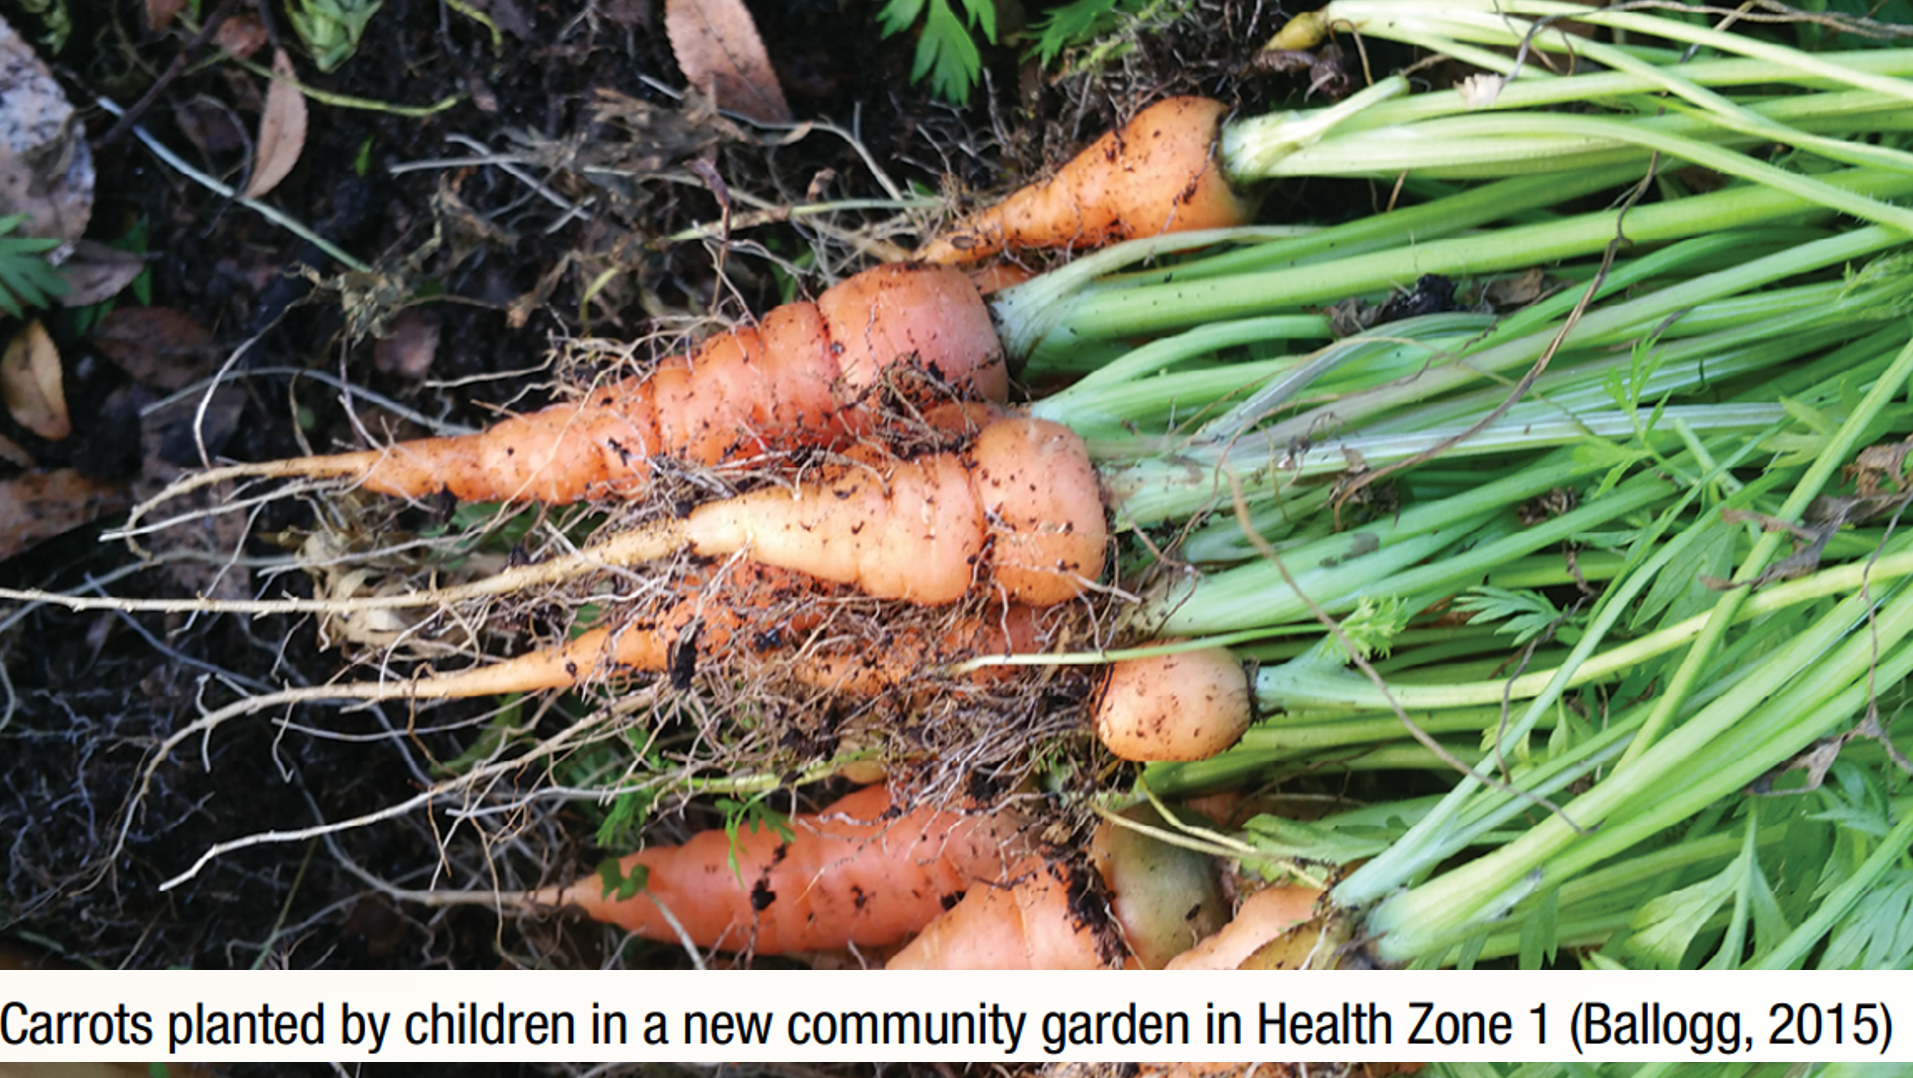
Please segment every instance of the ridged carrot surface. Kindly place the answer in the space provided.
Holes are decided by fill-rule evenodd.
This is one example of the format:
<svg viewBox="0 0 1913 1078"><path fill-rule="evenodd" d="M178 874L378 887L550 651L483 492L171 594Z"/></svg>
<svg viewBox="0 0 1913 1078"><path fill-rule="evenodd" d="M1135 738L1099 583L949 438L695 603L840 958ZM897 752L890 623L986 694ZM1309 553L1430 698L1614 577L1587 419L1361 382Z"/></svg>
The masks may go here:
<svg viewBox="0 0 1913 1078"><path fill-rule="evenodd" d="M893 943L919 931L966 891L1002 877L1005 858L1019 847L1018 820L1007 814L970 816L923 806L891 815L891 793L885 786L873 786L854 792L817 813L792 818L794 837L787 841L770 829L703 832L681 846L650 848L620 860L626 876L641 864L647 871L646 887L627 901L607 900L598 875L538 896L544 903L577 905L594 918L619 925L645 938L676 942L679 936L659 908L667 907L698 947L768 954Z"/></svg>
<svg viewBox="0 0 1913 1078"><path fill-rule="evenodd" d="M651 373L596 388L580 399L508 419L474 435L420 439L377 449L247 466L244 475L354 477L369 491L420 498L447 492L460 500L566 503L589 497L640 495L647 486L653 458L663 453L708 466L784 448L842 444L873 422L868 399L882 395L901 370L922 372L966 395L1001 401L1007 392L1005 361L986 307L968 277L952 268L891 263L857 275L822 293L815 303L792 303L771 311L758 327L744 327L706 341L691 353L663 360Z"/></svg>

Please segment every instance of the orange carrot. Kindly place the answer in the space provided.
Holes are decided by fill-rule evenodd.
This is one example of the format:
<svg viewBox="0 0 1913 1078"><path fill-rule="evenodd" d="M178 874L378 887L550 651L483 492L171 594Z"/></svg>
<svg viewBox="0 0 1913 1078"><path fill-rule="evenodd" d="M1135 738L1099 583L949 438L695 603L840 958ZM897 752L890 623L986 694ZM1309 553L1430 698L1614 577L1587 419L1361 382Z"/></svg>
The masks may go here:
<svg viewBox="0 0 1913 1078"><path fill-rule="evenodd" d="M1311 921L1322 892L1305 886L1283 885L1258 891L1244 900L1232 921L1222 929L1168 963L1168 969L1238 969L1274 942ZM1315 937L1311 935L1307 941L1311 946L1302 952L1305 958L1312 956ZM1301 968L1314 962L1290 964L1287 968Z"/></svg>
<svg viewBox="0 0 1913 1078"><path fill-rule="evenodd" d="M641 866L646 877L643 889L625 901L605 898L605 881L595 874L566 887L537 893L534 902L577 905L593 918L616 924L647 939L676 941L679 937L662 910L667 908L698 947L773 954L848 946L881 946L904 939L937 917L956 896L1002 876L1005 860L1019 847L1021 822L1014 814L968 815L922 807L894 814L890 790L878 785L854 792L813 815L793 817L789 841L768 828L707 831L681 846L652 848L621 858L620 867L626 878Z"/></svg>
<svg viewBox="0 0 1913 1078"><path fill-rule="evenodd" d="M1011 885L974 888L948 912L928 924L917 937L887 963L886 969L985 969L1012 970L1117 968L1122 960L1121 945L1094 889L1089 868L1034 856L1017 864Z"/></svg>
<svg viewBox="0 0 1913 1078"><path fill-rule="evenodd" d="M985 427L969 454L940 453L893 464L884 471L858 466L792 492L772 489L698 507L683 521L682 540L701 556L722 556L745 550L757 561L860 587L868 595L935 605L962 598L985 571L1010 600L1043 607L1074 598L1103 571L1107 531L1100 487L1081 438L1061 424L1015 417Z"/></svg>
<svg viewBox="0 0 1913 1078"><path fill-rule="evenodd" d="M434 672L410 682L385 684L410 699L462 698L580 687L595 680L640 673L657 674L709 664L741 671L769 670L798 683L848 697L873 697L893 690L936 687L931 675L938 669L983 656L1033 652L1039 644L1034 610L1011 603L988 617L967 617L940 625L934 632L912 628L887 631L877 648L860 641L809 643L808 637L826 623L827 609L815 580L794 572L743 562L715 578L693 574L658 602L561 643L497 662L462 670ZM1013 676L1010 666L987 666L967 676L981 683Z"/></svg>
<svg viewBox="0 0 1913 1078"><path fill-rule="evenodd" d="M1106 747L1119 758L1135 761L1191 761L1209 758L1236 744L1251 721L1250 691L1242 664L1225 648L1206 649L1112 663L1094 707L1097 732Z"/></svg>
<svg viewBox="0 0 1913 1078"><path fill-rule="evenodd" d="M668 453L706 466L775 449L840 444L873 424L866 401L905 367L929 374L962 393L1000 401L1007 393L1007 371L987 308L966 276L950 268L890 263L857 275L822 293L816 303L792 303L772 311L761 323L709 339L691 353L665 359L651 373L594 389L581 399L508 419L476 435L420 439L383 448L217 469L188 480L189 488L239 476L352 478L374 492L419 498L445 491L462 500L570 502L589 497L640 495L647 486L652 457Z"/></svg>
<svg viewBox="0 0 1913 1078"><path fill-rule="evenodd" d="M1199 97L1175 97L1148 107L1117 131L1106 134L1045 181L1024 188L928 244L919 254L926 262L965 264L1011 248L1075 249L1165 233L1241 225L1252 219L1256 205L1236 191L1214 155L1227 105Z"/></svg>
<svg viewBox="0 0 1913 1078"><path fill-rule="evenodd" d="M1133 827L1106 820L1091 838L1089 864L1032 857L1019 864L1009 886L976 889L890 960L889 969L1095 969L1119 967L1157 969L1226 922L1227 913L1214 858L1167 843ZM1149 828L1166 827L1161 815L1145 804L1122 815Z"/></svg>
<svg viewBox="0 0 1913 1078"><path fill-rule="evenodd" d="M565 578L601 566L630 565L686 551L714 559L743 553L761 563L800 571L830 582L856 585L867 595L933 605L956 601L986 579L1009 601L1047 607L1078 596L1103 570L1108 534L1100 483L1082 439L1066 426L1020 416L985 426L967 453L931 453L908 461L873 452L792 489L770 488L698 506L682 519L664 520L611 537L571 556L499 573L479 586L444 592L447 597L492 594Z"/></svg>

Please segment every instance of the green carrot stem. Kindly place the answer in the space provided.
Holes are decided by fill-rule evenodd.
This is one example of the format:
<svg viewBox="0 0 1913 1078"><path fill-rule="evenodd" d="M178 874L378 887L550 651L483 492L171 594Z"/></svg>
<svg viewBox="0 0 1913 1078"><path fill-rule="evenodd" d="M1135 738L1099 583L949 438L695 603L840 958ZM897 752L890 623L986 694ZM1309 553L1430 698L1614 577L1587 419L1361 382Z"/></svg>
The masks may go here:
<svg viewBox="0 0 1913 1078"><path fill-rule="evenodd" d="M1837 644L1864 620L1870 603L1854 595L1801 632L1779 651L1769 655L1732 695L1715 700L1628 768L1608 777L1569 804L1568 811L1582 828L1621 828L1629 821L1615 817L1627 803L1645 792L1666 789L1715 789L1717 776L1742 773L1750 764L1757 772L1779 761L1716 757L1704 751L1708 743L1771 699L1772 711L1797 721L1804 696L1824 697L1827 684L1858 679L1862 693L1875 646L1890 647L1913 628L1913 600L1902 598L1867 623L1871 633L1853 634L1830 660ZM1513 903L1520 896L1562 877L1553 864L1577 838L1576 831L1558 816L1550 816L1515 841L1407 893L1384 901L1369 916L1370 929L1385 936L1383 952L1393 958L1419 954L1432 942ZM1681 817L1659 814L1652 819L1663 827ZM1687 775L1684 783L1669 782L1677 768Z"/></svg>
<svg viewBox="0 0 1913 1078"><path fill-rule="evenodd" d="M1808 201L1769 187L1748 185L1662 204L1635 207L1624 216L1606 210L1539 225L1501 229L1489 234L1418 243L1409 248L1357 255L1327 263L1215 278L1088 291L1072 299L1058 296L1040 325L1035 311L1026 325L1005 327L1006 345L1014 351L1039 357L1044 351L1070 347L1082 340L1147 335L1205 322L1253 316L1272 309L1323 303L1396 287L1426 274L1480 274L1533 266L1599 252L1620 234L1637 244L1673 240L1775 222L1816 212ZM1820 177L1820 182L1866 197L1885 197L1913 191L1913 175L1852 169ZM1824 251L1834 262L1859 257L1900 240L1901 235L1872 227L1836 237ZM1770 266L1773 281L1812 268L1823 253L1810 244L1785 266ZM1751 281L1717 293L1732 294L1766 281ZM1684 305L1710 298L1696 293Z"/></svg>
<svg viewBox="0 0 1913 1078"><path fill-rule="evenodd" d="M1388 179L1407 170L1431 179L1480 180L1544 171L1555 174L1577 168L1600 168L1645 160L1654 151L1758 181L1772 176L1749 168L1735 149L1770 143L1783 136L1792 144L1845 164L1902 169L1913 163L1913 155L1834 137L1843 134L1874 134L1905 129L1913 120L1904 103L1872 92L1851 91L1768 101L1745 111L1762 122L1723 128L1716 117L1683 113L1637 118L1491 109L1425 120L1412 124L1344 132L1266 165L1267 178L1318 176Z"/></svg>
<svg viewBox="0 0 1913 1078"><path fill-rule="evenodd" d="M1879 585L1913 574L1913 551L1902 550L1874 561L1838 566L1761 590L1737 611L1735 625L1815 600L1849 593L1869 581ZM1398 704L1411 711L1479 706L1505 700L1524 700L1541 694L1559 673L1558 667L1493 681L1437 685L1421 684L1392 684L1388 692ZM1387 708L1389 702L1367 679L1344 672L1346 676L1322 677L1297 685L1281 677L1277 669L1264 669L1258 676L1257 695L1262 707L1341 707L1367 709ZM1601 653L1575 666L1562 687L1570 689L1612 678L1695 640L1711 619L1711 614L1700 614Z"/></svg>
<svg viewBox="0 0 1913 1078"><path fill-rule="evenodd" d="M1891 230L1870 226L1660 289L1632 300L1588 312L1568 339L1570 343L1599 339L1617 332L1641 333L1698 302L1752 290L1793 275L1860 259L1904 241L1904 236ZM1325 425L1349 423L1465 385L1486 373L1528 365L1553 338L1555 329L1544 329L1524 338L1495 344L1467 357L1467 362L1431 369L1415 381L1356 394L1270 426L1262 436L1281 444L1298 437L1315 436ZM1628 215L1626 233L1638 237L1633 214ZM1699 200L1683 200L1677 207Z"/></svg>
<svg viewBox="0 0 1913 1078"><path fill-rule="evenodd" d="M1736 586L1712 611L1709 622L1668 684L1641 734L1619 765L1624 770L1657 740L1711 660L1714 651L1756 583L1787 538L1780 532L1764 532L1732 579ZM1913 343L1909 343L1880 377L1809 468L1775 515L1785 521L1799 521L1810 503L1848 460L1892 398L1905 392L1913 370Z"/></svg>
<svg viewBox="0 0 1913 1078"><path fill-rule="evenodd" d="M1514 717L1501 736L1497 750L1508 751L1561 696L1575 672L1590 659L1625 610L1659 572L1700 538L1700 529L1685 529L1669 543L1660 544L1658 539L1684 515L1687 505L1697 498L1707 478L1692 485L1652 523L1631 550L1629 561L1640 566L1602 596L1579 643L1519 716ZM1481 815L1471 799L1480 784L1471 776L1462 778L1437 809L1402 841L1343 882L1337 891L1342 902L1357 905L1373 902L1452 854L1470 841L1470 830L1459 823L1465 817ZM1543 766L1540 771L1575 768L1577 759L1597 751L1596 744L1629 732L1645 717L1646 708L1631 709L1632 718L1612 720L1607 731L1574 753ZM1775 482L1779 477L1759 478L1734 496L1744 503ZM1735 466L1755 448L1749 441L1712 470L1718 472Z"/></svg>

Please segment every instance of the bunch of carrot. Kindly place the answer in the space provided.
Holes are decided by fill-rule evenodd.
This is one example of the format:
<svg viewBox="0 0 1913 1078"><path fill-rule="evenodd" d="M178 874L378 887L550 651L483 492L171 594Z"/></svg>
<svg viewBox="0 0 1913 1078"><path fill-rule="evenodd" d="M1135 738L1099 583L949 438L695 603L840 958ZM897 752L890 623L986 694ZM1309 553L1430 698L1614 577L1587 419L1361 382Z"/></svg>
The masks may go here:
<svg viewBox="0 0 1913 1078"><path fill-rule="evenodd" d="M1781 723L1749 742L1699 689L1779 646L1767 635L1735 651L1744 610L1772 610L1773 519L1815 535L1815 559L1857 559L1886 540L1840 538L1861 502L1819 534L1799 517L1867 440L1901 432L1883 401L1906 380L1901 315L1913 290L1898 256L1913 215L1890 200L1913 193L1913 157L1890 146L1913 96L1906 56L1813 57L1635 14L1624 27L1723 52L1682 63L1651 49L1574 42L1603 71L1547 78L1479 45L1565 49L1538 23L1568 11L1544 0L1436 12L1409 0L1339 0L1312 26L1349 25L1431 46L1502 73L1491 93L1416 93L1394 79L1316 112L1235 121L1214 101L1165 101L1040 185L929 244L930 262L964 263L1010 247L1121 244L984 299L961 272L933 265L883 266L630 379L476 435L220 470L199 479L328 477L391 495L489 500L642 499L657 456L725 470L743 489L479 582L368 602L423 608L688 557L621 617L549 647L480 667L245 700L170 739L161 752L243 710L324 697L440 698L579 686L613 671L676 672L687 649L734 672L754 663L843 697L895 691L923 672L1000 680L1020 666L1110 665L1095 694L1097 732L1159 792L1188 793L1256 781L1291 760L1461 768L1456 792L1386 851L1351 838L1362 826L1250 824L1232 849L1350 863L1374 857L1333 895L1387 931L1391 958L1438 958L1493 924L1479 908L1409 931L1432 901L1390 895L1548 796L1619 758L1621 770L1579 797L1637 842L1704 809L1644 792L1695 749L1780 765L1809 728ZM1188 889L1209 867L1105 835L1090 858L1017 848L971 816L898 814L872 792L830 808L792 837L698 839L682 853L641 853L648 890L615 905L587 882L539 894L650 934L759 951L916 940L897 963L1163 965L1221 926L1219 898L1198 931L1163 925L1146 879ZM1252 229L1252 183L1291 172L1410 176L1419 204L1327 229ZM1549 857L1583 868L1627 848L1544 822L1522 849L1422 886L1436 893L1502 895ZM1679 654L1668 697L1595 736L1556 713L1568 689L1618 681L1646 657ZM953 610L940 632L916 614L880 654L807 645L834 604L854 596ZM1573 213L1567 201L1639 177L1652 153L1700 164L1740 181L1710 193ZM1801 564L1835 608L1813 624L1825 649L1851 646L1863 617L1900 632L1899 606L1854 605L1860 582ZM1488 621L1522 615L1540 637L1574 621L1560 594L1606 586L1579 638L1511 655ZM843 913L874 889L856 849L899 853L911 866L909 913ZM1386 302L1392 289L1438 274L1468 275L1476 304ZM1548 264L1554 273L1508 312L1486 311L1489 278ZM1046 399L1006 412L1008 361L1072 384ZM1701 552L1716 569L1739 557L1738 591L1701 591L1679 575ZM1779 141L1844 168L1786 168L1743 151ZM1485 777L1535 747L1535 731L1552 730L1538 769L1512 785ZM1675 609L1687 619L1596 654L1603 635ZM1850 715L1857 665L1808 702ZM1369 328L1332 326L1321 304L1363 298ZM1039 608L1090 612L1084 628L1038 633ZM985 937L971 921L1035 922L1059 927ZM1906 483L1891 468L1871 478L1875 502ZM1233 965L1266 947L1216 938ZM1565 114L1554 105L1599 100L1606 115ZM1460 761L1485 738L1495 752L1468 768ZM320 601L274 600L255 608L318 609ZM1656 115L1666 93L1688 102L1677 116ZM943 928L924 926L960 890ZM1540 672L1487 674L1507 660ZM1902 661L1897 635L1874 654Z"/></svg>

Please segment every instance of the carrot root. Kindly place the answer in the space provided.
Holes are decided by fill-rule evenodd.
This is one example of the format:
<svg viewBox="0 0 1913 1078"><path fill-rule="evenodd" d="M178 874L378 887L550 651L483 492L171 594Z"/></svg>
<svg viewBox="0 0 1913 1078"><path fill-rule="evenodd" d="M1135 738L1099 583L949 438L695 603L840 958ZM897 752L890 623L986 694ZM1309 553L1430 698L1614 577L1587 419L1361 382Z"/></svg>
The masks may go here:
<svg viewBox="0 0 1913 1078"><path fill-rule="evenodd" d="M890 790L879 785L854 792L813 815L792 817L789 841L768 829L703 832L681 846L652 848L624 857L619 864L626 877L643 865L647 883L639 893L623 902L606 898L604 881L594 874L571 885L537 893L532 900L547 905L575 905L590 915L649 939L674 941L680 938L659 907L668 908L693 942L701 947L769 954L849 946L883 946L910 936L943 912L946 900L1001 877L1006 857L1019 847L1022 821L1009 812L974 816L926 808L893 813Z"/></svg>
<svg viewBox="0 0 1913 1078"><path fill-rule="evenodd" d="M1174 97L1145 108L1120 129L1107 134L1076 156L1048 180L1023 188L924 247L919 257L932 263L963 264L1016 248L1078 249L1150 235L1243 225L1253 218L1256 205L1235 189L1214 155L1227 105L1200 97Z"/></svg>
<svg viewBox="0 0 1913 1078"><path fill-rule="evenodd" d="M1121 948L1108 921L1085 901L1094 902L1088 868L1031 857L1015 867L1015 882L1007 886L975 888L947 913L930 923L915 939L887 963L886 969L991 969L995 970L1106 969L1120 965Z"/></svg>
<svg viewBox="0 0 1913 1078"><path fill-rule="evenodd" d="M1094 707L1096 730L1105 747L1120 758L1133 761L1189 761L1207 759L1234 745L1248 728L1252 713L1248 682L1241 664L1225 647L1208 649L1112 663Z"/></svg>
<svg viewBox="0 0 1913 1078"><path fill-rule="evenodd" d="M1313 888L1298 886L1275 886L1256 892L1245 899L1229 924L1168 963L1168 969L1238 969L1285 936L1314 919L1316 906L1324 893ZM1314 949L1312 936L1303 956L1313 955ZM1286 968L1303 968L1299 964Z"/></svg>
<svg viewBox="0 0 1913 1078"><path fill-rule="evenodd" d="M650 374L596 387L579 399L511 418L474 435L420 439L375 449L274 462L237 475L350 479L373 492L421 499L446 492L461 500L565 503L587 498L636 496L646 491L652 458L665 453L707 466L782 449L837 445L882 425L874 405L897 393L922 402L951 394L1002 401L1007 392L1007 369L987 308L966 276L953 268L894 262L855 275L821 294L816 303L793 303L770 312L758 327L745 327L707 340L690 353L663 360ZM941 388L927 395L910 384L927 376Z"/></svg>

